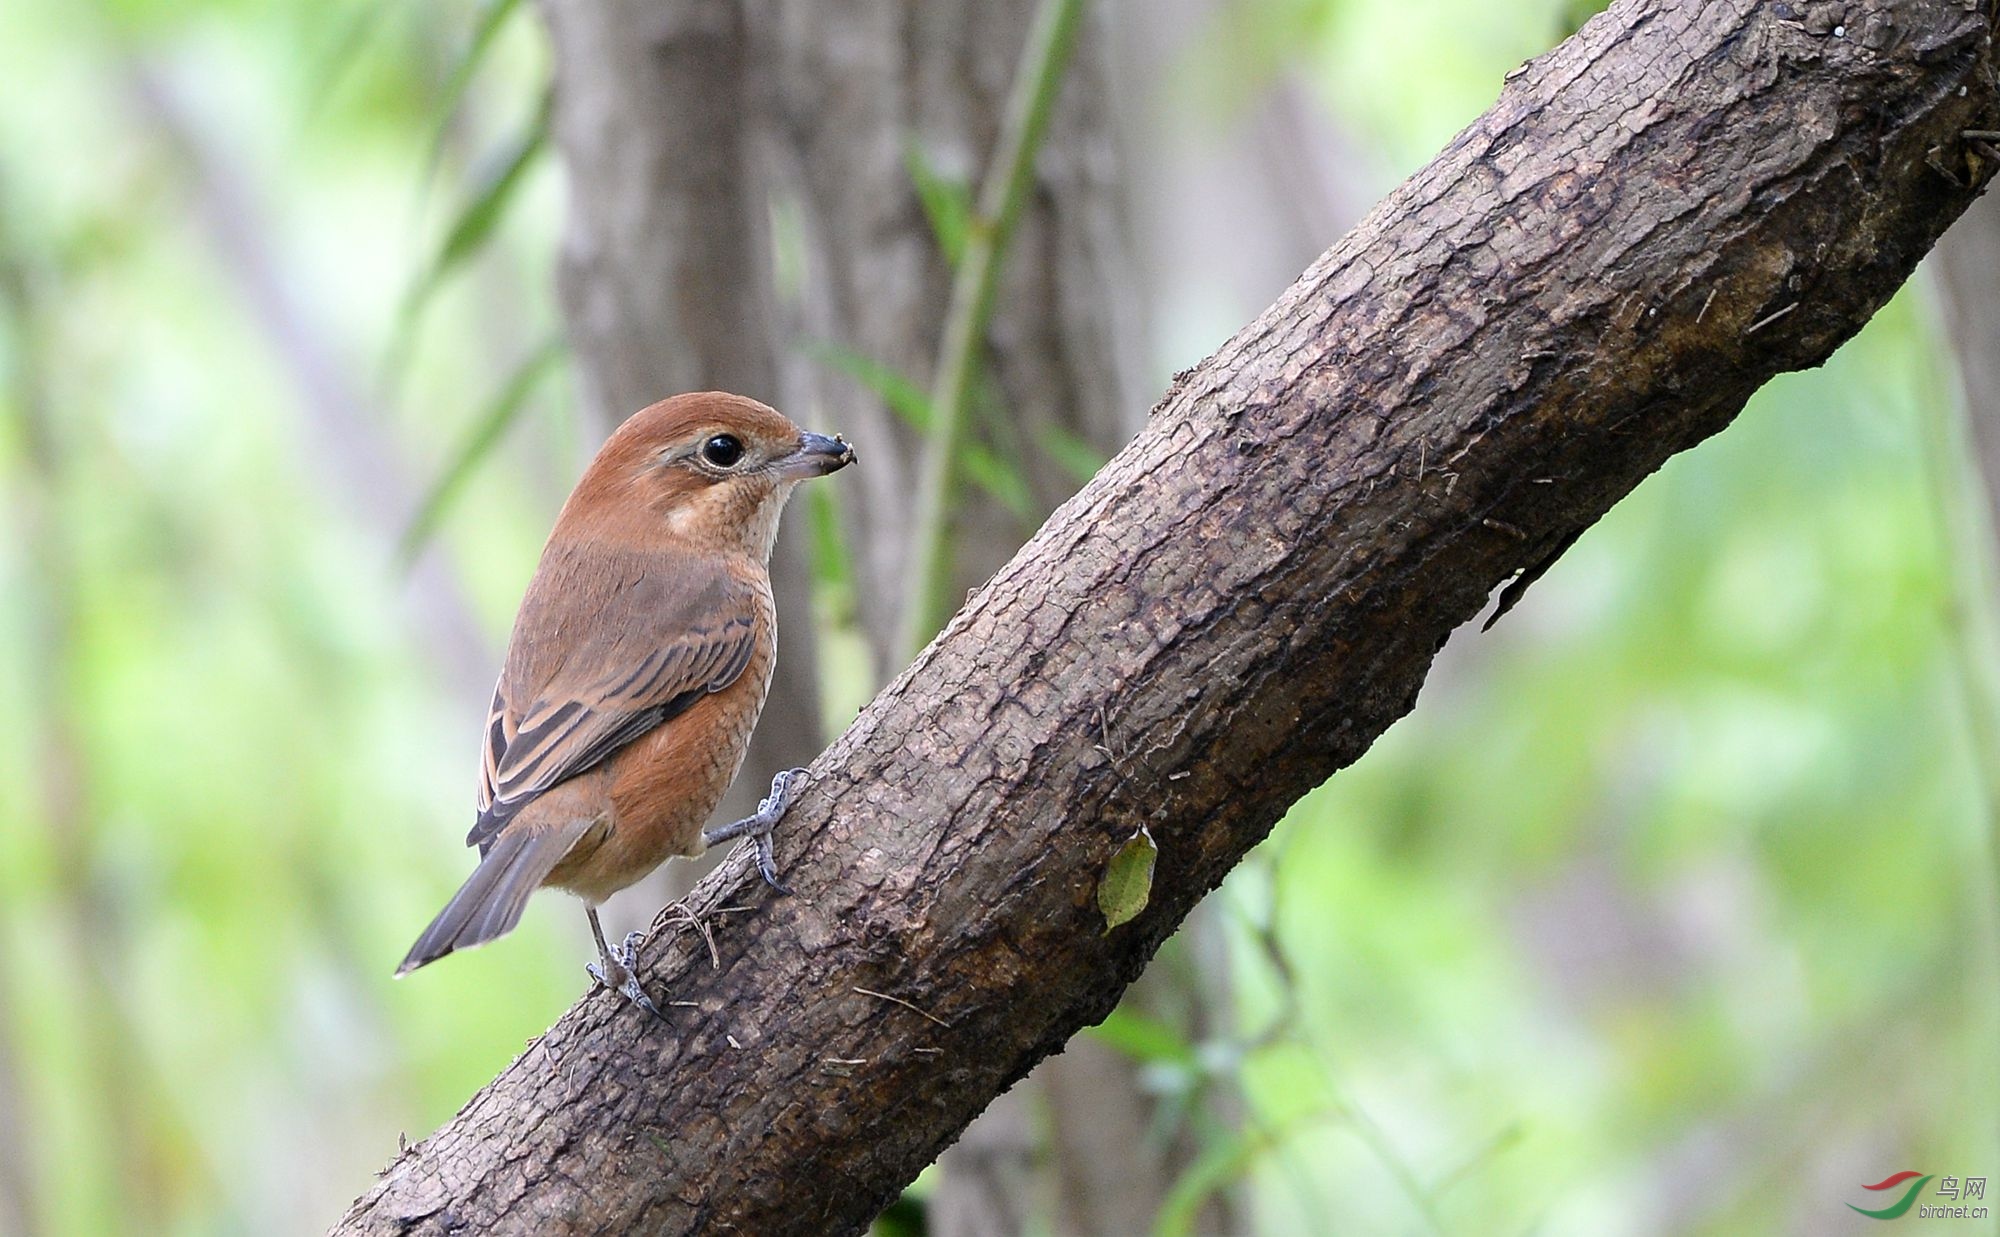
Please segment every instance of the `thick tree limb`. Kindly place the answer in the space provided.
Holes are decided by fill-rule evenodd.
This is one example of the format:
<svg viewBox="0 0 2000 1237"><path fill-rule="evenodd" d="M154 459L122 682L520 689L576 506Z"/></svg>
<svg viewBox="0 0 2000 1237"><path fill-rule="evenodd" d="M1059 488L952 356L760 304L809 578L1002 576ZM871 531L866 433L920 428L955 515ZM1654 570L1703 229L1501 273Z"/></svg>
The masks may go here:
<svg viewBox="0 0 2000 1237"><path fill-rule="evenodd" d="M822 758L779 843L794 898L768 898L733 860L689 900L714 930L718 969L696 931L674 928L650 946L647 981L678 1002L665 1029L608 997L586 998L443 1129L399 1158L339 1225L340 1232L854 1232L1000 1091L1110 1007L1160 941L1296 798L1357 755L1411 704L1436 649L1494 587L1597 517L1667 457L1719 430L1772 374L1819 363L1888 297L1993 170L1961 135L2000 127L1994 0L1730 3L1621 4L1509 82L1495 106L1312 267L1277 304L1169 390L1148 428L1040 532ZM1107 935L1094 896L1111 855L1144 823L1161 845L1151 905Z"/></svg>

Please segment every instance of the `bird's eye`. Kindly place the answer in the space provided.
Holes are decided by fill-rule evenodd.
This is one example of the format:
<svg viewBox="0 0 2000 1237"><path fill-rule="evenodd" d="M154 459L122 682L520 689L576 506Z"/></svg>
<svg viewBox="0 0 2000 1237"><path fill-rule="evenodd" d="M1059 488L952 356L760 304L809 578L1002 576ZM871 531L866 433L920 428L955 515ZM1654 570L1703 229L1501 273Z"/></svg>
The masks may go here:
<svg viewBox="0 0 2000 1237"><path fill-rule="evenodd" d="M708 463L719 468L729 468L738 462L743 456L743 445L736 437L726 434L718 434L707 439L701 449L702 458Z"/></svg>

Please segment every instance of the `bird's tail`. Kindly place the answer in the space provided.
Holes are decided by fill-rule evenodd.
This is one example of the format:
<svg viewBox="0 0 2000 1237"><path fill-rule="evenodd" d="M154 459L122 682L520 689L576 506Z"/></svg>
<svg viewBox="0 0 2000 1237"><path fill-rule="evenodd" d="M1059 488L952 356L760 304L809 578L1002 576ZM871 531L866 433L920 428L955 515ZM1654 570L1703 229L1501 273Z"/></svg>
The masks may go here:
<svg viewBox="0 0 2000 1237"><path fill-rule="evenodd" d="M473 873L420 936L396 971L399 977L456 950L487 942L511 930L518 923L528 898L592 824L588 820L544 831L506 830L497 837Z"/></svg>

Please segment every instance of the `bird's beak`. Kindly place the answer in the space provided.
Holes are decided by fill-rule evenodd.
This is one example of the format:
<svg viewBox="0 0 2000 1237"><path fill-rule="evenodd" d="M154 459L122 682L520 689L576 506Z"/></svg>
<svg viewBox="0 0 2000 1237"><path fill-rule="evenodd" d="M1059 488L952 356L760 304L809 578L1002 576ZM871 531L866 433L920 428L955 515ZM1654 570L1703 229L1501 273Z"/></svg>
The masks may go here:
<svg viewBox="0 0 2000 1237"><path fill-rule="evenodd" d="M855 462L856 456L852 447L839 435L829 436L811 432L803 432L798 450L775 461L776 472L788 478L799 479L825 475Z"/></svg>

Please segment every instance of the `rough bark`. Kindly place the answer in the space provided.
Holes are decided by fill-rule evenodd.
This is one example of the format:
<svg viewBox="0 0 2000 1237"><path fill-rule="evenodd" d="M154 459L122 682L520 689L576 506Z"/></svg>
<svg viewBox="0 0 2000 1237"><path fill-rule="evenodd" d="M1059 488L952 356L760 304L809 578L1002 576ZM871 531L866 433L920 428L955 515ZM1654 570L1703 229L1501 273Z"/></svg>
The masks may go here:
<svg viewBox="0 0 2000 1237"><path fill-rule="evenodd" d="M1820 363L1882 304L1993 171L1967 149L1964 130L2000 128L1994 0L1793 5L1720 1L1617 6L1509 81L1495 106L1328 252L1269 310L1171 387L1143 433L1055 516L823 756L778 845L795 897L769 898L735 858L689 900L715 926L716 968L698 934L677 928L645 951L645 980L678 1000L665 1027L607 997L586 998L440 1131L400 1156L339 1225L339 1232L855 1232L996 1095L1113 1004L1165 936L1299 795L1354 758L1411 703L1437 649L1503 579L1547 555L1672 455L1722 428L1772 374ZM1107 933L1094 896L1110 858L1144 823L1161 846L1151 902L1134 921Z"/></svg>
<svg viewBox="0 0 2000 1237"><path fill-rule="evenodd" d="M1086 1036L1078 1036L990 1104L936 1163L941 1172L926 1200L926 1232L934 1237L1020 1237L1023 1233L1070 1237L1151 1232L1166 1197L1203 1150L1191 1130L1162 1124L1161 1098L1145 1084L1144 1068L1129 1055ZM1195 951L1206 968L1198 976L1163 955L1123 994L1122 1008L1152 1017L1195 1044L1224 1033L1231 1010L1222 986L1205 982L1226 964L1224 944L1214 924L1188 923L1170 945L1172 952ZM1199 1210L1191 1230L1207 1237L1224 1237L1245 1227L1226 1188ZM1206 1107L1218 1122L1234 1117L1230 1104L1211 1102Z"/></svg>

